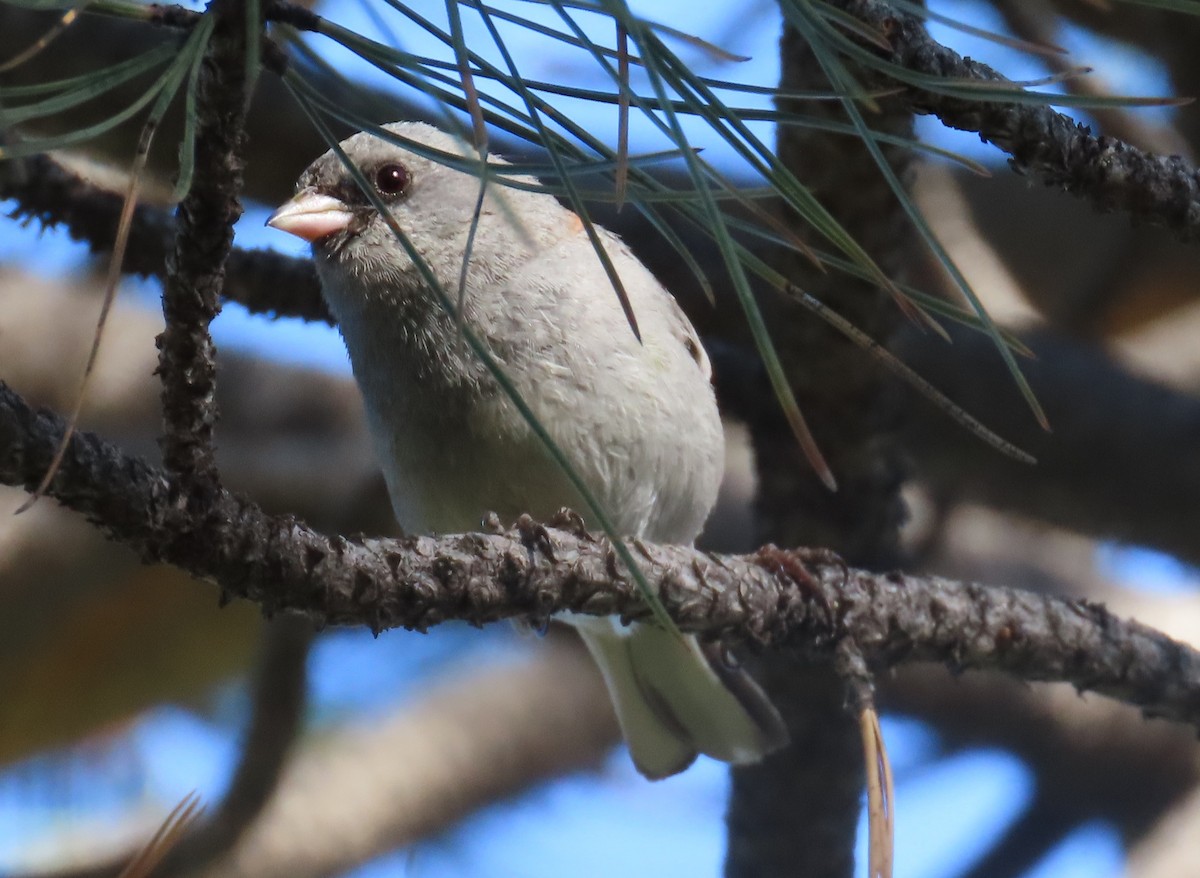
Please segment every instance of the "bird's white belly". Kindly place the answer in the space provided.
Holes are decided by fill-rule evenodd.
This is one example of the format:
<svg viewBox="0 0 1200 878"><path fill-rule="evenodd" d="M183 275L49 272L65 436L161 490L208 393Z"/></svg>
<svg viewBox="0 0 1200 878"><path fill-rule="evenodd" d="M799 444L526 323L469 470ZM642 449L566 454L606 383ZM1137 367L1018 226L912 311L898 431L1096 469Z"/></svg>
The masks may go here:
<svg viewBox="0 0 1200 878"><path fill-rule="evenodd" d="M487 407L514 408L505 400L496 398L464 418L464 422L449 430L443 425L421 424L419 418L394 418L403 421L372 430L374 436L386 436L386 446L377 449L398 521L408 533L447 533L477 530L486 513L495 512L506 525L524 512L544 522L565 506L581 514L592 529L599 526L581 493L516 411L488 412ZM631 450L618 445L572 440L543 419L543 424L560 445L575 448L573 465L620 534L643 535L652 528L658 490L655 479L637 478L626 462ZM384 413L371 412L372 419L390 416Z"/></svg>

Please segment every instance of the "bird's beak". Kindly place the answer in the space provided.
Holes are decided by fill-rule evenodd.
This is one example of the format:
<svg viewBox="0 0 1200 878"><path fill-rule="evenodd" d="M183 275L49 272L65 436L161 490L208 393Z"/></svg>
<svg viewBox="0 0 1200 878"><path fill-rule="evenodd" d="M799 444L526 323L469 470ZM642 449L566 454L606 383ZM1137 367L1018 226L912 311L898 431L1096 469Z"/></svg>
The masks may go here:
<svg viewBox="0 0 1200 878"><path fill-rule="evenodd" d="M344 202L337 198L323 194L312 188L306 188L297 193L292 199L281 206L268 218L267 225L296 236L311 243L347 228L353 219L353 215Z"/></svg>

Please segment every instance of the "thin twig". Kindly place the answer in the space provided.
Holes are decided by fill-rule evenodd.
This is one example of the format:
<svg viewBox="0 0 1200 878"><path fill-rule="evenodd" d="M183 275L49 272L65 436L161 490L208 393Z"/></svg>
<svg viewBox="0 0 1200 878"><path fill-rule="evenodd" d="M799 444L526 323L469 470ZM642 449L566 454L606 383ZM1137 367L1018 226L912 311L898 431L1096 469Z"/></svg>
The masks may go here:
<svg viewBox="0 0 1200 878"><path fill-rule="evenodd" d="M180 488L191 499L220 485L213 454L213 432L217 416L215 404L215 348L207 327L220 309L219 298L224 276L224 264L232 246L234 222L241 216L242 163L241 156L244 141L246 36L241 5L231 0L215 0L206 14L217 16L213 33L201 70L197 102L198 121L195 148L195 171L192 189L180 204L173 257L168 261L163 293L163 309L166 326L158 341L165 430L160 442L166 470L180 476Z"/></svg>

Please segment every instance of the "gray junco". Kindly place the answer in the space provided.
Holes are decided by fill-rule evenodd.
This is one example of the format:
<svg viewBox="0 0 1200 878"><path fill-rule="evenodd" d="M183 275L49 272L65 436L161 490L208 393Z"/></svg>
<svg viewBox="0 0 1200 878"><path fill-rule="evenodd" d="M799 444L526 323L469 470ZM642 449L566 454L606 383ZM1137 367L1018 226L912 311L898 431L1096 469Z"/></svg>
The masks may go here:
<svg viewBox="0 0 1200 878"><path fill-rule="evenodd" d="M465 274L464 321L483 342L624 534L661 542L691 544L715 502L723 468L723 434L711 386L709 361L692 326L677 304L616 235L596 230L628 295L642 337L636 338L579 218L548 194L505 187L493 181L488 186ZM546 520L562 507L586 507L519 412L461 338L457 321L442 308L400 242L332 151L317 159L300 178L296 196L273 213L269 225L310 241L325 297L340 326L365 402L370 428L399 523L409 534L474 531L489 510L511 519L522 512ZM581 634L603 674L635 764L646 777L663 778L687 768L699 751L732 764L753 762L786 743L787 734L775 708L743 672L707 657L695 637L669 632L649 622L624 627L617 619L567 616ZM447 293L456 296L480 184L478 178L362 132L342 144ZM477 159L473 149L455 137L422 123L393 123L389 132L453 156Z"/></svg>

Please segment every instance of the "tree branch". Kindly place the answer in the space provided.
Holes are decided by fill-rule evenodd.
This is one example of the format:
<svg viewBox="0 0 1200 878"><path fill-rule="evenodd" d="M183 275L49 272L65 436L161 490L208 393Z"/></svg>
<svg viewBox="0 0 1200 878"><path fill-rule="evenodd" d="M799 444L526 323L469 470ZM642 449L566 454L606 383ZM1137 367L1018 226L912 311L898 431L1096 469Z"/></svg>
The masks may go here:
<svg viewBox="0 0 1200 878"><path fill-rule="evenodd" d="M620 736L603 684L593 662L579 644L553 634L529 657L450 674L391 715L336 731L303 748L287 768L277 795L232 852L200 873L208 878L319 878L341 874L369 859L448 831L473 811L524 791L539 782L598 765Z"/></svg>
<svg viewBox="0 0 1200 878"><path fill-rule="evenodd" d="M623 573L609 542L582 533L545 529L529 521L496 533L380 540L323 536L291 517L271 517L243 498L218 490L208 507L186 517L173 515L169 477L142 461L128 458L92 434L77 434L48 494L87 516L110 537L128 543L146 560L165 561L220 584L223 596L253 600L268 614L283 610L306 613L319 624L366 625L377 631L398 626L420 630L455 618L477 624L518 616L539 623L562 611L640 618L648 615L636 585ZM945 580L847 569L834 555L765 549L748 556L709 555L686 547L637 544L642 570L681 628L793 650L810 659L829 660L841 639L852 638L876 668L917 660L936 661L954 669L993 667L1029 680L1060 680L1140 706L1146 714L1200 725L1200 653L1135 622L1119 620L1099 605ZM63 427L59 416L31 411L8 387L0 383L0 481L32 487L40 479Z"/></svg>
<svg viewBox="0 0 1200 878"><path fill-rule="evenodd" d="M167 852L152 874L158 877L191 874L229 853L272 799L301 726L307 699L307 658L313 638L312 627L300 618L277 619L263 629L263 642L252 690L253 709L238 763L228 791L212 818L197 824ZM126 866L136 854L132 850L103 862L41 874L37 878L118 878L126 875Z"/></svg>
<svg viewBox="0 0 1200 878"><path fill-rule="evenodd" d="M209 11L215 18L213 33L201 65L197 98L197 133L195 139L195 171L192 186L180 204L173 253L167 264L162 300L166 327L157 340L165 430L160 442L166 469L177 477L187 503L219 487L219 476L213 454L213 433L217 416L215 400L215 349L208 326L219 311L225 264L233 242L233 225L241 215L243 125L246 103L246 43L258 35L248 35L241 4L227 0L214 0Z"/></svg>
<svg viewBox="0 0 1200 878"><path fill-rule="evenodd" d="M785 875L834 876L854 874L854 842L863 790L862 749L854 716L846 709L847 687L830 666L798 666L784 654L769 656L758 678L767 687L786 722L791 736L791 746L756 765L738 767L732 771L732 792L727 817L729 841L724 874L730 878Z"/></svg>
<svg viewBox="0 0 1200 878"><path fill-rule="evenodd" d="M810 426L840 485L831 493L800 460L795 437L774 400L749 421L759 479L755 510L759 539L793 546L803 541L832 547L856 564L879 569L893 565L904 504L898 493L904 472L895 445L886 434L887 420L896 410L881 399L880 366L809 315L797 315L793 303L774 297L762 301L774 342ZM761 677L788 725L792 746L760 764L735 768L728 818L730 833L725 869L726 878L781 878L799 873L814 878L849 878L854 872L854 843L864 782L864 762L859 728L848 706L845 683L830 665L801 672L783 655L768 656ZM780 161L889 275L900 276L916 252L913 230L866 146L813 128L780 126L775 149ZM853 321L876 338L886 338L900 317L888 294L873 284L817 272L800 254L778 247L767 256L780 271L820 296L836 293ZM781 89L801 91L828 89L829 79L804 37L788 24L781 41ZM913 115L903 100L884 98L871 125L898 137L912 136ZM787 99L778 100L781 109L846 125L848 118L841 103ZM798 214L788 210L781 219L799 237L814 242L821 237ZM914 159L911 153L885 146L888 159L903 178Z"/></svg>
<svg viewBox="0 0 1200 878"><path fill-rule="evenodd" d="M1063 18L1098 35L1108 37L1121 43L1138 47L1167 68L1177 94L1194 96L1200 65L1195 48L1200 40L1200 19L1195 15L1135 2L1113 2L1097 3L1074 0L1049 0L1049 4ZM1176 115L1173 125L1185 138L1195 152L1200 143L1200 113L1193 104Z"/></svg>
<svg viewBox="0 0 1200 878"><path fill-rule="evenodd" d="M921 374L937 376L942 390L969 411L982 412L989 425L1039 459L1033 467L1000 457L943 416L913 399L918 415L910 420L907 443L923 477L948 496L963 497L1091 535L1152 546L1194 564L1200 561L1192 518L1200 491L1200 469L1191 453L1200 432L1200 403L1196 398L1130 372L1104 352L1045 330L1021 335L1039 357L1025 366L1032 388L1045 404L1055 432L1048 435L1031 423L1023 402L987 340L975 333L955 331L953 348L908 335L902 356Z"/></svg>
<svg viewBox="0 0 1200 878"><path fill-rule="evenodd" d="M1122 211L1139 221L1165 227L1185 241L1200 241L1200 173L1178 156L1165 157L1145 152L1114 138L1091 135L1088 128L1044 105L973 101L913 88L906 95L916 113L935 114L946 126L972 132L1008 153L1014 170L1085 199L1101 212ZM885 36L893 48L889 60L913 72L944 78L972 79L989 82L1006 82L1005 78L989 66L963 57L930 39L917 18L900 12L884 0L851 0L838 5Z"/></svg>
<svg viewBox="0 0 1200 878"><path fill-rule="evenodd" d="M1169 811L1147 835L1129 851L1126 873L1131 878L1173 878L1187 873L1195 864L1195 840L1200 832L1200 787Z"/></svg>
<svg viewBox="0 0 1200 878"><path fill-rule="evenodd" d="M1009 878L1026 874L1077 824L1072 815L1062 809L1055 792L1039 788L1032 801L1013 823L1009 825L997 841L961 874L959 878Z"/></svg>
<svg viewBox="0 0 1200 878"><path fill-rule="evenodd" d="M988 339L973 331L951 328L952 346L912 331L901 334L893 347L918 374L936 377L937 388L969 412L978 413L988 426L1037 458L1036 467L1002 457L907 388L898 388L910 413L901 436L920 479L946 497L971 500L1085 534L1153 547L1193 564L1200 562L1192 515L1200 494L1200 469L1191 453L1200 432L1200 400L1129 370L1103 350L1045 329L1018 334L1036 355L1022 365L1032 388L1050 416L1055 432L1047 434L1031 422L1026 405ZM749 352L726 345L710 346L721 411L743 418L762 417L776 406L760 362Z"/></svg>
<svg viewBox="0 0 1200 878"><path fill-rule="evenodd" d="M43 227L65 226L72 239L86 243L95 255L111 253L123 196L89 181L49 156L39 155L20 160L0 162L0 199L12 199L17 203L11 215L14 219L39 222ZM227 260L223 296L246 307L250 312L334 323L321 297L319 284L312 263L266 250L232 249ZM166 270L166 257L177 229L176 220L164 209L142 204L135 212L122 268L126 273L163 278Z"/></svg>
<svg viewBox="0 0 1200 878"><path fill-rule="evenodd" d="M303 619L279 618L264 628L261 654L252 687L253 713L241 747L238 765L227 793L212 818L200 824L170 852L160 869L159 875L181 875L209 865L234 847L267 806L278 787L294 743L299 737L307 704L307 662L313 638L313 628Z"/></svg>
<svg viewBox="0 0 1200 878"><path fill-rule="evenodd" d="M1171 125L1157 125L1149 121L1133 107L1099 105L1088 109L1102 131L1137 148L1162 154L1186 156L1192 162L1187 142ZM1023 2L1019 0L992 0L992 5L1016 37L1033 44L1053 45L1057 39L1058 17L1047 4ZM1076 68L1078 60L1066 53L1049 53L1044 59L1054 74L1064 76L1063 87L1072 94L1107 99L1116 97L1101 74L1078 75Z"/></svg>

